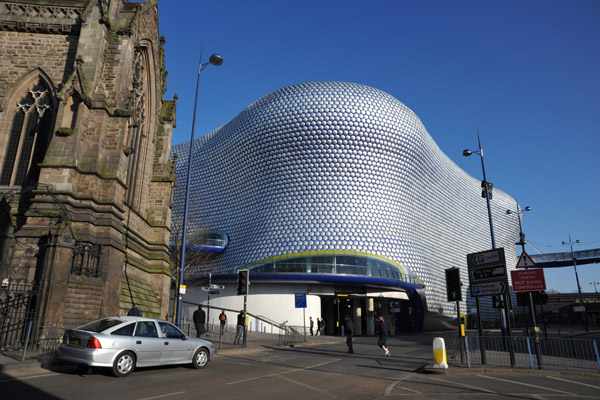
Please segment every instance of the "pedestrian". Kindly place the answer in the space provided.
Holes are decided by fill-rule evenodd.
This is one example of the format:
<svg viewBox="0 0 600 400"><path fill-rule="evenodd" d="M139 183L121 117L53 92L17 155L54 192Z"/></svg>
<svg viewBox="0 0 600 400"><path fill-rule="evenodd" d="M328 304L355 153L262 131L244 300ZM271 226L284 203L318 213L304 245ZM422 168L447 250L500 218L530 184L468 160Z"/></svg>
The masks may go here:
<svg viewBox="0 0 600 400"><path fill-rule="evenodd" d="M313 317L309 317L310 331L310 335L313 336L314 322L312 318Z"/></svg>
<svg viewBox="0 0 600 400"><path fill-rule="evenodd" d="M388 336L388 332L386 324L383 317L379 315L378 319L379 327L379 333L378 346L385 351L384 355L388 357L390 356L390 354L389 350L386 346L386 341Z"/></svg>
<svg viewBox="0 0 600 400"><path fill-rule="evenodd" d="M226 310L222 310L221 314L219 315L220 327L220 335L223 335L225 329L227 318L225 311Z"/></svg>
<svg viewBox="0 0 600 400"><path fill-rule="evenodd" d="M346 343L348 347L348 353L353 353L353 346L352 337L354 332L353 323L351 319L346 314L345 319L345 327Z"/></svg>
<svg viewBox="0 0 600 400"><path fill-rule="evenodd" d="M321 318L320 333L321 336L323 336L325 331L325 322L324 318Z"/></svg>
<svg viewBox="0 0 600 400"><path fill-rule="evenodd" d="M237 317L237 330L233 345L243 344L243 337L245 324L246 316L245 314L245 310L241 310Z"/></svg>
<svg viewBox="0 0 600 400"><path fill-rule="evenodd" d="M143 315L141 310L139 309L137 304L135 303L133 303L133 305L131 309L128 313L127 315L129 316L133 316L142 317Z"/></svg>
<svg viewBox="0 0 600 400"><path fill-rule="evenodd" d="M205 333L205 326L206 314L202 308L202 305L199 305L197 310L193 312L193 320L197 333L196 337L200 337L202 335L201 334Z"/></svg>
<svg viewBox="0 0 600 400"><path fill-rule="evenodd" d="M316 335L319 335L321 332L321 320L318 316L317 319L317 328Z"/></svg>

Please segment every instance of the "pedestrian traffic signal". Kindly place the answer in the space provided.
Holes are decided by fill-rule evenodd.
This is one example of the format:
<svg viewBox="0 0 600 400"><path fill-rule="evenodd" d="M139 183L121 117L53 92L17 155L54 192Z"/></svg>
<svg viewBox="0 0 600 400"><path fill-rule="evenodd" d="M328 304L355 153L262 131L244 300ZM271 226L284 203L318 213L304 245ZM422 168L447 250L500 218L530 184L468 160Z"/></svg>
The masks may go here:
<svg viewBox="0 0 600 400"><path fill-rule="evenodd" d="M460 271L458 268L451 268L445 270L446 277L447 297L447 301L462 301L462 292L461 288Z"/></svg>
<svg viewBox="0 0 600 400"><path fill-rule="evenodd" d="M492 302L493 308L500 309L504 308L504 302L501 295L496 295L492 296Z"/></svg>
<svg viewBox="0 0 600 400"><path fill-rule="evenodd" d="M238 276L237 295L246 295L248 294L249 284L249 270L245 269L247 270L239 270L238 272Z"/></svg>

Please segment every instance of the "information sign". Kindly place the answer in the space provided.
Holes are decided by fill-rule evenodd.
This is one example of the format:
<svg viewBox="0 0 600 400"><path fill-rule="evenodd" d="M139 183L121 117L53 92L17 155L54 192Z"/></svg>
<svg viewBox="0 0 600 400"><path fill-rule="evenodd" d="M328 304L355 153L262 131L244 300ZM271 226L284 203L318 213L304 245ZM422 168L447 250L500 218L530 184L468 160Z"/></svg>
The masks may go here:
<svg viewBox="0 0 600 400"><path fill-rule="evenodd" d="M546 285L545 281L544 272L542 269L529 269L527 270L511 271L511 275L512 281L513 291L518 292L541 291L546 290Z"/></svg>

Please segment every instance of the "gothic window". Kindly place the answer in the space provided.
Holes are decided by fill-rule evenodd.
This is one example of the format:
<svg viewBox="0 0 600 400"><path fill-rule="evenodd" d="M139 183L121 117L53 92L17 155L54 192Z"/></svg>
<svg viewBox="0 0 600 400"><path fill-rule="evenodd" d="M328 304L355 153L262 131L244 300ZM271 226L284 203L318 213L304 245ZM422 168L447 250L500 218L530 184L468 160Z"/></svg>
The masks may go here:
<svg viewBox="0 0 600 400"><path fill-rule="evenodd" d="M139 209L142 196L144 172L146 162L150 116L150 103L151 99L149 65L147 50L143 48L136 52L131 86L133 98L133 115L131 119L128 142L127 145L132 151L128 159L127 180L127 193L126 202L130 207Z"/></svg>
<svg viewBox="0 0 600 400"><path fill-rule="evenodd" d="M40 79L23 94L18 96L13 113L11 117L12 121L8 133L8 139L5 143L4 154L0 176L0 185L15 186L21 186L31 180L37 180L39 173L38 164L42 162L48 142L53 116L53 103L51 91L46 83Z"/></svg>

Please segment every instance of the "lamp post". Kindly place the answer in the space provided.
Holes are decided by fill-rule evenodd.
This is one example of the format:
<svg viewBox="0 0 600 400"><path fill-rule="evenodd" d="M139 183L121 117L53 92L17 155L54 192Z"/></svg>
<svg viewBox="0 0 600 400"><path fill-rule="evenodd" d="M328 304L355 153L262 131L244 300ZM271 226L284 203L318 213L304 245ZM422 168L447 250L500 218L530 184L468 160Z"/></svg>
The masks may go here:
<svg viewBox="0 0 600 400"><path fill-rule="evenodd" d="M506 212L507 216L511 214L516 213L518 217L519 227L519 242L515 243L516 245L520 245L522 248L522 252L525 252L525 246L526 242L525 239L525 235L522 230L522 225L521 216L523 212L530 211L533 209L527 205L524 209L521 209L517 201L517 211L515 212L509 209Z"/></svg>
<svg viewBox="0 0 600 400"><path fill-rule="evenodd" d="M492 217L490 199L490 188L486 176L483 153L479 133L477 133L479 150L475 151L465 149L462 154L467 157L473 154L478 154L481 159L483 178L483 189L485 193L490 230L491 240L493 249L496 249L496 245ZM508 303L505 298L506 297L503 293L503 299L505 306L502 316L503 327L507 336L511 335L509 323L507 317L507 313ZM479 297L476 297L476 303L478 315L478 319L479 335L483 337L481 312ZM512 345L511 347L511 364L514 365L514 355L512 351ZM482 363L485 364L485 353L482 347Z"/></svg>
<svg viewBox="0 0 600 400"><path fill-rule="evenodd" d="M183 215L182 240L181 249L181 255L179 271L177 308L176 317L176 325L180 327L181 317L181 311L182 295L180 288L183 283L184 279L185 258L187 237L187 220L189 197L189 191L192 164L193 158L193 145L195 130L196 115L197 107L198 91L201 72L210 64L217 66L221 65L223 62L223 58L217 54L212 54L207 63L202 64L200 56L196 87L192 126L188 164Z"/></svg>
<svg viewBox="0 0 600 400"><path fill-rule="evenodd" d="M580 306L582 309L583 318L586 332L589 332L587 317L587 313L586 313L580 284L578 276L576 260L574 256L573 248L573 244L581 243L579 239L574 242L571 240L570 233L569 235L569 242L562 241L562 245L568 244L570 247L571 255L573 262L574 269L580 302Z"/></svg>
<svg viewBox="0 0 600 400"><path fill-rule="evenodd" d="M594 285L595 293L597 295L598 295L597 284L600 284L600 282L598 282L592 281L594 282L589 282L590 285Z"/></svg>

